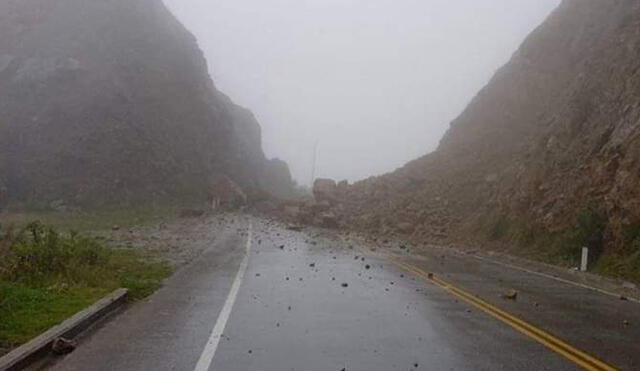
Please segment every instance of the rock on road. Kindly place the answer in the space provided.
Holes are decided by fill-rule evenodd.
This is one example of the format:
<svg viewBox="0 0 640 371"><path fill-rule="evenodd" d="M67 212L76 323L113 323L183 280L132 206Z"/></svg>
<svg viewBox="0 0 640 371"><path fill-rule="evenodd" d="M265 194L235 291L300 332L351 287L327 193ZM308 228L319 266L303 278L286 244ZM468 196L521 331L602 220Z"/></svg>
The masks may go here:
<svg viewBox="0 0 640 371"><path fill-rule="evenodd" d="M287 230L283 226L253 217L239 217L237 223L224 229L209 249L167 281L165 286L145 301L134 305L84 336L75 352L47 365L48 369L61 371L82 370L197 370L243 371L250 370L279 371L378 370L580 370L576 364L435 285L400 269L382 257L364 254L361 246L352 246L340 239ZM515 315L537 325L590 354L622 369L640 369L637 341L640 337L640 305L621 300L545 278L475 260L454 257L445 259L427 255L415 258L416 264L459 284ZM504 287L515 287L522 291L517 301L508 301L499 297ZM242 280L238 282L239 269L245 255L251 223L250 251ZM222 329L222 336L211 346L213 328ZM232 299L234 281L238 290ZM225 305L229 311L225 319L223 314Z"/></svg>

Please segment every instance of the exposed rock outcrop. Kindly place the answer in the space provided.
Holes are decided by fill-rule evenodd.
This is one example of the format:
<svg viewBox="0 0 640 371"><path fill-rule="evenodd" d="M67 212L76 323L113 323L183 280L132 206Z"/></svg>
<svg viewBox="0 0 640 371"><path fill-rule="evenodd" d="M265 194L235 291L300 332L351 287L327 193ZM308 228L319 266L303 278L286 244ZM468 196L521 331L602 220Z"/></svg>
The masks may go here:
<svg viewBox="0 0 640 371"><path fill-rule="evenodd" d="M336 199L337 185L335 181L330 179L321 178L314 181L314 182L312 191L315 199L320 202L325 201L331 201Z"/></svg>
<svg viewBox="0 0 640 371"><path fill-rule="evenodd" d="M346 224L373 231L400 232L422 240L468 237L493 238L513 237L520 246L566 236L564 247L568 255L574 254L581 244L604 248L606 254L628 254L640 244L640 2L633 0L606 1L592 0L564 0L545 22L527 38L508 64L501 68L452 125L435 152L411 162L393 173L359 182L349 187L349 201L343 220Z"/></svg>
<svg viewBox="0 0 640 371"><path fill-rule="evenodd" d="M294 187L285 164L274 165L262 153L260 127L249 111L236 105L216 89L209 76L206 62L194 38L167 10L161 0L113 0L109 1L65 0L7 0L0 2L0 155L0 177L4 179L10 199L45 205L54 200L63 200L70 204L176 199L206 200L212 179L225 175L242 187L247 194L265 191L264 185L276 185L268 189L285 195Z"/></svg>
<svg viewBox="0 0 640 371"><path fill-rule="evenodd" d="M220 176L211 183L209 190L209 198L210 210L214 211L219 210L236 210L246 205L248 200L247 196L241 187L227 176Z"/></svg>
<svg viewBox="0 0 640 371"><path fill-rule="evenodd" d="M259 184L260 188L277 197L282 198L292 197L292 186L294 183L287 163L279 159L270 159L263 168L263 169Z"/></svg>

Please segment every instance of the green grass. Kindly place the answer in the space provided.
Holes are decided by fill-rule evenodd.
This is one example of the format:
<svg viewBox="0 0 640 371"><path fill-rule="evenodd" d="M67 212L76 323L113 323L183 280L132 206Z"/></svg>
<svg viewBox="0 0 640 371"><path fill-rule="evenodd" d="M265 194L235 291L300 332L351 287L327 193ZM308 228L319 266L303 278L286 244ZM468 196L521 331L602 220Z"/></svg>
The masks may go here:
<svg viewBox="0 0 640 371"><path fill-rule="evenodd" d="M636 223L632 223L623 227L623 245L621 250L616 253L603 256L592 269L598 273L618 278L628 279L636 282L640 282L640 224Z"/></svg>
<svg viewBox="0 0 640 371"><path fill-rule="evenodd" d="M498 215L491 221L486 229L485 235L488 240L493 241L499 240L505 237L508 233L510 229L510 223L507 217L503 215Z"/></svg>
<svg viewBox="0 0 640 371"><path fill-rule="evenodd" d="M601 257L593 268L592 270L596 273L612 277L630 280L636 282L640 282L640 251L630 255L606 255Z"/></svg>
<svg viewBox="0 0 640 371"><path fill-rule="evenodd" d="M159 288L162 282L171 272L171 268L167 263L131 250L105 248L95 240L74 233L62 234L51 228L39 223L32 223L18 232L7 231L0 239L0 348L23 343L88 306L119 287L128 287L132 299L143 298Z"/></svg>
<svg viewBox="0 0 640 371"><path fill-rule="evenodd" d="M34 220L38 220L52 227L65 230L88 231L96 231L109 229L116 225L124 228L134 226L156 223L165 219L175 217L178 213L180 208L177 206L138 206L129 208L119 208L103 209L89 212L79 211L36 211L14 210L0 215L0 225L4 227L9 226L14 226L20 228L24 227Z"/></svg>
<svg viewBox="0 0 640 371"><path fill-rule="evenodd" d="M9 346L24 343L82 309L90 305L99 298L109 292L105 289L93 288L71 288L64 290L58 290L54 288L36 288L10 282L0 281L0 323L0 342Z"/></svg>

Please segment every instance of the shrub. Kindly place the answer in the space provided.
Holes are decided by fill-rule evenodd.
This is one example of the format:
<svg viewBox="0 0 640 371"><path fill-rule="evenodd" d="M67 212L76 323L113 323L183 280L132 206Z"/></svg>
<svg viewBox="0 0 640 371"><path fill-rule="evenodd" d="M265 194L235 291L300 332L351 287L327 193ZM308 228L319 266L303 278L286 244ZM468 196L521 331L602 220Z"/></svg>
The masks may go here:
<svg viewBox="0 0 640 371"><path fill-rule="evenodd" d="M578 259L582 247L588 247L590 250L590 260L597 261L603 252L603 248L604 234L607 223L606 216L595 206L590 204L579 212L576 223L573 229L567 234L565 251L570 252L571 258Z"/></svg>
<svg viewBox="0 0 640 371"><path fill-rule="evenodd" d="M151 294L171 272L171 267L165 262L149 259L135 250L105 248L94 239L80 236L76 233L62 234L35 221L16 233L12 229L0 236L0 347L23 343L89 305L119 287L128 288L131 299L139 299Z"/></svg>
<svg viewBox="0 0 640 371"><path fill-rule="evenodd" d="M487 229L486 236L488 240L493 241L499 240L507 236L510 228L510 224L508 218L504 215L500 215L493 218L489 224Z"/></svg>
<svg viewBox="0 0 640 371"><path fill-rule="evenodd" d="M112 289L123 287L131 288L132 297L143 297L154 291L171 271L171 267L165 262L144 258L139 252L121 249L111 249L104 247L95 239L81 236L72 232L66 235L61 234L55 230L38 222L29 224L16 235L10 230L0 238L0 281L23 284L33 287L82 287Z"/></svg>
<svg viewBox="0 0 640 371"><path fill-rule="evenodd" d="M75 233L65 236L61 235L52 228L48 228L37 221L28 225L14 236L11 230L5 234L0 245L2 260L0 264L0 278L13 282L18 282L34 284L50 283L61 281L72 283L84 283L85 274L87 270L106 265L109 260L110 252L93 239L82 237Z"/></svg>

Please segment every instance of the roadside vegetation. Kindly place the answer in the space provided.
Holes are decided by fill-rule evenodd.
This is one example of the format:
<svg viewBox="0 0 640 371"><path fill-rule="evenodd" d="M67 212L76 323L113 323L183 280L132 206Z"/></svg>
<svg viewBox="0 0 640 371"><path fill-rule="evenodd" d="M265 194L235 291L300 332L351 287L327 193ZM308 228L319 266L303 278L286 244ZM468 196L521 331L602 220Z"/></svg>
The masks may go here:
<svg viewBox="0 0 640 371"><path fill-rule="evenodd" d="M628 278L640 283L640 223L635 223L623 227L623 242L622 247L616 255L603 255L595 268L599 272L606 275L624 278Z"/></svg>
<svg viewBox="0 0 640 371"><path fill-rule="evenodd" d="M575 267L579 265L582 247L589 247L590 259L589 271L611 277L640 282L640 224L635 224L624 227L623 240L619 242L617 247L604 249L607 226L607 217L594 205L588 204L578 214L574 223L571 227L559 232L550 232L544 228L532 224L525 221L513 220L504 215L496 215L483 227L485 239L495 242L503 242L520 247L527 247L510 251L524 257L543 261L551 264L569 267Z"/></svg>
<svg viewBox="0 0 640 371"><path fill-rule="evenodd" d="M105 295L120 287L129 288L132 299L140 299L152 293L172 271L169 264L132 250L107 248L94 239L75 232L61 233L52 227L38 222L32 222L19 229L8 229L0 232L0 351L25 342L95 302Z"/></svg>
<svg viewBox="0 0 640 371"><path fill-rule="evenodd" d="M34 220L38 220L47 225L62 230L71 230L83 232L87 231L110 230L113 226L126 227L156 223L162 220L176 216L181 208L177 206L166 205L164 206L140 206L96 209L92 211L58 211L43 209L17 209L4 213L0 213L0 226L15 226L22 229Z"/></svg>

